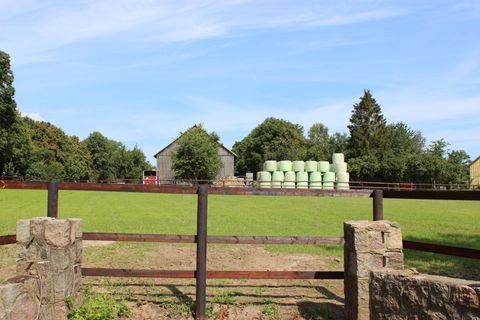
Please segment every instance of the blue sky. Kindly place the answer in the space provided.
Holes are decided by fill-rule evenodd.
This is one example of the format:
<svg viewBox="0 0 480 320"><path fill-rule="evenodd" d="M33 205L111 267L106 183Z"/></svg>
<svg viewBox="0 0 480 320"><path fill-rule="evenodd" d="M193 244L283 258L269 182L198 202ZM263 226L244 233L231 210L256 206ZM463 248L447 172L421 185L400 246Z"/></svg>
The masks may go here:
<svg viewBox="0 0 480 320"><path fill-rule="evenodd" d="M311 124L321 122L333 132L346 132L353 105L367 88L372 91L389 123L403 121L412 129L422 131L428 141L444 138L452 149L464 149L474 160L480 153L480 0L395 1L381 0L293 1L281 0L272 1L250 0L215 1L105 0L100 1L0 0L0 49L10 54L15 75L16 101L21 112L33 118L50 122L83 139L93 131L98 131L131 147L137 145L143 149L149 159L182 131L197 123L203 123L208 130L218 132L227 148L240 140L267 117L273 116L303 125L306 132Z"/></svg>

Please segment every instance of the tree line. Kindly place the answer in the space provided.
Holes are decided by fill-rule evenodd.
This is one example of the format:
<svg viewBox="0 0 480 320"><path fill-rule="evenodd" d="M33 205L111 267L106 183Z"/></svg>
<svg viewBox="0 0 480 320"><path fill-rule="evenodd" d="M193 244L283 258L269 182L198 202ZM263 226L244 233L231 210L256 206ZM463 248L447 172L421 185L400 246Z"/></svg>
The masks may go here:
<svg viewBox="0 0 480 320"><path fill-rule="evenodd" d="M333 152L345 153L352 181L407 182L433 184L468 183L470 158L463 150L449 150L447 141L441 139L427 143L421 132L413 130L403 122L387 123L379 105L367 89L358 103L354 104L347 133L329 133L328 127L321 123L312 124L305 136L303 126L283 119L267 118L245 137L234 144L232 149L237 155L235 166L236 175L260 171L264 160L329 160ZM33 120L19 115L14 97L13 76L8 55L0 50L0 175L35 180L67 180L74 181L87 180L91 181L115 179L141 179L143 170L152 169L143 152L137 147L130 149L120 142L108 139L99 132L94 132L82 141L77 137L65 134L63 130L47 122ZM177 141L178 149L172 156L173 168L180 179L210 180L215 177L220 166L218 155L219 136L215 133L208 133L200 124L180 135Z"/></svg>
<svg viewBox="0 0 480 320"><path fill-rule="evenodd" d="M427 145L426 140L420 131L415 131L402 122L388 124L379 106L369 90L365 90L359 102L354 104L348 127L349 134L337 133L330 134L327 126L321 123L315 123L309 129L305 137L303 126L281 119L268 118L254 129L243 139L234 144L233 150L238 156L236 163L236 174L243 175L247 172L260 172L262 163L266 160L330 160L333 152L345 153L352 181L389 182L409 182L431 184L465 184L469 182L469 170L470 158L464 150L449 150L447 142L443 139L433 141Z"/></svg>
<svg viewBox="0 0 480 320"><path fill-rule="evenodd" d="M86 180L91 181L118 179L141 179L143 171L151 168L143 152L137 147L130 149L120 142L109 139L99 132L94 132L82 141L76 136L67 135L63 130L47 122L33 120L27 117L22 117L18 111L14 97L15 91L13 84L14 77L10 65L10 57L0 50L0 176L32 180L82 181Z"/></svg>

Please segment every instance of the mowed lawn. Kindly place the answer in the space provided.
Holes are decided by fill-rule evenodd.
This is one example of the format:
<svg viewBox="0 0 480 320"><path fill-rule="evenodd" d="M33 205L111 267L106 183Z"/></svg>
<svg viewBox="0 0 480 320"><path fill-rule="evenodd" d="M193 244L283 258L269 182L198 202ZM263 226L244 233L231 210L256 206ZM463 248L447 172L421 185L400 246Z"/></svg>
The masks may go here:
<svg viewBox="0 0 480 320"><path fill-rule="evenodd" d="M372 220L372 200L365 198L295 197L273 196L230 196L210 195L208 201L208 234L213 235L268 235L343 236L343 222L349 220ZM74 191L59 191L59 217L64 218L72 217L83 218L84 231L180 234L195 234L196 224L196 209L197 199L195 195ZM405 239L480 249L480 201L417 200L384 199L385 219L400 222ZM34 190L5 190L0 190L0 234L10 234L15 232L15 221L19 219L46 215L47 192ZM407 251L407 266L413 266L421 270L444 274L465 276L464 272L471 278L480 277L480 261L454 258L420 252ZM308 246L268 246L272 250L307 252L318 252L324 254L342 255L342 250L337 246L330 247Z"/></svg>

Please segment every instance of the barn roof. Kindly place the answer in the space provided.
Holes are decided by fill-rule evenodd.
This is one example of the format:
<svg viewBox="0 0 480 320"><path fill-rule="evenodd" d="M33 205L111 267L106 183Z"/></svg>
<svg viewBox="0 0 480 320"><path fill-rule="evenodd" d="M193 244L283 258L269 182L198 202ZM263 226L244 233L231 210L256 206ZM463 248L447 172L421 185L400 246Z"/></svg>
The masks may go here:
<svg viewBox="0 0 480 320"><path fill-rule="evenodd" d="M184 133L174 140L169 144L163 148L154 155L154 159L155 158L161 153L172 145L185 133L193 128L197 127L197 125L194 125L194 126L185 131ZM224 146L222 143L218 142L219 146L235 157L237 157L237 155L232 151Z"/></svg>
<svg viewBox="0 0 480 320"><path fill-rule="evenodd" d="M475 163L480 160L480 156L479 155L476 159L471 162L470 166L471 166Z"/></svg>

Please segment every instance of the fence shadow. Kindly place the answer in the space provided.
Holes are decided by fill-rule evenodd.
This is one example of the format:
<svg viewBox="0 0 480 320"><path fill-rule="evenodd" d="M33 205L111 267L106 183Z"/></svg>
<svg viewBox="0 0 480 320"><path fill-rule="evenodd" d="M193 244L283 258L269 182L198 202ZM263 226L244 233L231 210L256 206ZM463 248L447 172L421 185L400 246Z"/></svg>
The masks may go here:
<svg viewBox="0 0 480 320"><path fill-rule="evenodd" d="M405 249L405 264L406 268L415 267L420 273L425 273L465 279L480 281L480 261L476 259L463 258L414 250ZM442 239L437 241L420 237L414 237L410 236L405 240L409 240L428 243L434 243L459 247L480 249L480 234L476 235L467 235L460 233L442 233L438 236Z"/></svg>
<svg viewBox="0 0 480 320"><path fill-rule="evenodd" d="M309 301L304 301L297 303L299 314L306 320L316 320L329 319L333 320L338 319L345 319L344 313L344 309L343 305L339 305L331 303L317 303Z"/></svg>

